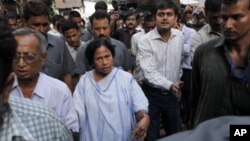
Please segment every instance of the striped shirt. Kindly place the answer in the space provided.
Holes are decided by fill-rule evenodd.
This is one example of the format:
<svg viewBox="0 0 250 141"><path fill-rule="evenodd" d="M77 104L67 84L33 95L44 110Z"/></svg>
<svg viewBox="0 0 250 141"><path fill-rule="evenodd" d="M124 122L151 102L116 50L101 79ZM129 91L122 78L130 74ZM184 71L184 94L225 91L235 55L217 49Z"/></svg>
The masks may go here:
<svg viewBox="0 0 250 141"><path fill-rule="evenodd" d="M71 141L73 140L69 130L67 130L63 123L55 113L47 108L40 104L26 99L22 99L10 96L9 99L10 111L6 111L4 115L4 120L3 124L0 129L0 141Z"/></svg>
<svg viewBox="0 0 250 141"><path fill-rule="evenodd" d="M184 37L182 32L176 29L171 29L171 34L169 40L166 42L163 40L156 27L156 28L148 33L139 41L138 46L138 51L137 56L144 75L145 81L154 87L162 88L163 89L170 90L170 86L175 82L179 81L180 77L181 65L181 60L182 56L183 48Z"/></svg>

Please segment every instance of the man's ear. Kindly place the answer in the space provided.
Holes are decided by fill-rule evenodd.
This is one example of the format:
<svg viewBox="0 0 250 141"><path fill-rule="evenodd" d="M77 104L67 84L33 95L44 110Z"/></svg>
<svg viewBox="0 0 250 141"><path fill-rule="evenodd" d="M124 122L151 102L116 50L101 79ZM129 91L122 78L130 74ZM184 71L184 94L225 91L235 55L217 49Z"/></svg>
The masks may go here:
<svg viewBox="0 0 250 141"><path fill-rule="evenodd" d="M42 66L45 65L47 58L47 53L43 54L42 55L41 57L42 61Z"/></svg>

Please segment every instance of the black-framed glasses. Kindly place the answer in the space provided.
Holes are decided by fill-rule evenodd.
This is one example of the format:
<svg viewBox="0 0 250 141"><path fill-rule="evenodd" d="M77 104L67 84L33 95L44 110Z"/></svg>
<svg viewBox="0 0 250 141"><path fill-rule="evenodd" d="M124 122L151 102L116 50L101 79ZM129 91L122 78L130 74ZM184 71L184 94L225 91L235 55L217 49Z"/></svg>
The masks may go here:
<svg viewBox="0 0 250 141"><path fill-rule="evenodd" d="M14 63L18 63L19 62L21 58L28 64L32 64L36 62L39 57L40 56L33 54L30 53L26 54L22 54L24 55L17 54L15 55L13 61Z"/></svg>

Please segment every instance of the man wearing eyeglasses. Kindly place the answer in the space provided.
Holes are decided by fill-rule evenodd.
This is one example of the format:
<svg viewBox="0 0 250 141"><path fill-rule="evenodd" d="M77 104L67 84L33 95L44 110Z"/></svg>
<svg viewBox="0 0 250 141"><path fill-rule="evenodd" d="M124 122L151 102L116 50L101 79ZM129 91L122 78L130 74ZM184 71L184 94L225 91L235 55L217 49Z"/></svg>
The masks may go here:
<svg viewBox="0 0 250 141"><path fill-rule="evenodd" d="M45 74L40 72L41 66L45 64L46 60L46 49L47 43L45 38L42 34L35 30L28 28L20 28L22 29L14 30L13 34L18 43L15 56L12 64L15 77L11 92L11 95L17 97L30 99L34 101L38 102L50 108L56 112L68 129L69 129L73 132L79 132L79 126L77 114L74 108L72 100L72 96L71 92L68 87L64 83Z"/></svg>

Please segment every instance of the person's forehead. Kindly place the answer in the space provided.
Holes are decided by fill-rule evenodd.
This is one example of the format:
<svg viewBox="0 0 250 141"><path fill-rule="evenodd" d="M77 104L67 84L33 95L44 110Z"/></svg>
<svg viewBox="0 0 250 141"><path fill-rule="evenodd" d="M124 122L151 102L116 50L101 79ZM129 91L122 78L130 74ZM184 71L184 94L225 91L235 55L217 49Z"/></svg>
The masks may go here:
<svg viewBox="0 0 250 141"><path fill-rule="evenodd" d="M168 8L157 9L157 13L164 12L174 12L174 9L172 8L170 8L166 7Z"/></svg>
<svg viewBox="0 0 250 141"><path fill-rule="evenodd" d="M44 23L48 23L49 22L49 18L46 16L32 16L34 17L29 17L31 18L27 20L30 22L34 22L38 23L39 22Z"/></svg>

